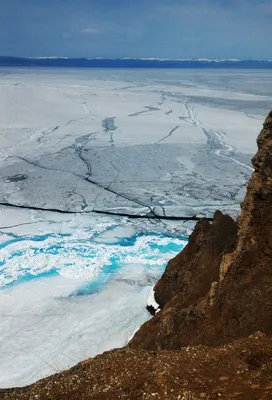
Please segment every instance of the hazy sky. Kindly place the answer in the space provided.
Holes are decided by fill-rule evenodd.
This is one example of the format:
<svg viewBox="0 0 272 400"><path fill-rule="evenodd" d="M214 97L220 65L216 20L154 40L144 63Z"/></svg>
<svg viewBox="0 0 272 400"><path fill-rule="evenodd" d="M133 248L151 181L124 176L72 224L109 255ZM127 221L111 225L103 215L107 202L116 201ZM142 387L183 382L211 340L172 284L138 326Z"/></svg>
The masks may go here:
<svg viewBox="0 0 272 400"><path fill-rule="evenodd" d="M196 58L203 57L272 59L272 0L0 0L0 55L29 56L110 57L154 57L177 58Z"/></svg>

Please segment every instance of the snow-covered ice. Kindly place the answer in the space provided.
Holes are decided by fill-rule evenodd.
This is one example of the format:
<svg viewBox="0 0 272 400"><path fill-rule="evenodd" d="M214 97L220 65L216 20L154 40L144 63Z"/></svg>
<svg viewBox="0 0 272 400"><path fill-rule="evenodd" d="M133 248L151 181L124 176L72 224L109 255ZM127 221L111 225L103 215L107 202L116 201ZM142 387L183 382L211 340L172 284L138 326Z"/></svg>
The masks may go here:
<svg viewBox="0 0 272 400"><path fill-rule="evenodd" d="M124 345L139 326L150 317L145 309L146 301L153 302L152 289L169 259L183 248L194 224L189 221L169 221L154 217L173 217L212 216L216 208L237 216L251 170L250 160L256 149L256 136L271 105L272 71L176 70L136 70L0 68L0 128L1 132L0 155L0 350L1 354L0 387L27 384L110 348ZM124 218L117 214L149 217L145 219ZM105 216L105 212L116 216Z"/></svg>
<svg viewBox="0 0 272 400"><path fill-rule="evenodd" d="M156 313L160 311L160 306L157 302L155 298L155 294L154 287L152 287L149 292L149 294L147 300L147 305L148 307L152 307L155 311Z"/></svg>
<svg viewBox="0 0 272 400"><path fill-rule="evenodd" d="M40 378L72 366L78 362L109 349L123 346L139 326L150 317L145 308L148 292L162 273L168 259L181 250L186 243L184 239L154 232L149 232L127 225L126 221L121 219L114 221L101 217L100 221L88 218L89 226L82 224L70 234L19 235L9 234L9 239L0 245L1 252L0 269L1 273L0 306L1 323L0 328L0 349L1 355L0 378L0 387L28 384ZM68 233L76 221L71 221L65 224ZM51 224L58 223L51 220Z"/></svg>

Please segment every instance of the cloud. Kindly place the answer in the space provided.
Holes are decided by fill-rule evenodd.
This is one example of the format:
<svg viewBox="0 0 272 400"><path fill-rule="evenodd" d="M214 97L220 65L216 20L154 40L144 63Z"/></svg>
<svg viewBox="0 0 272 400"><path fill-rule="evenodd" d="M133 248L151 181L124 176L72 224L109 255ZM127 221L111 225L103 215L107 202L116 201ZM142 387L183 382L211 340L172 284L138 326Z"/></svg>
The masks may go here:
<svg viewBox="0 0 272 400"><path fill-rule="evenodd" d="M88 28L85 28L80 31L81 33L90 34L100 34L102 33L101 30L95 28L91 28L92 27Z"/></svg>

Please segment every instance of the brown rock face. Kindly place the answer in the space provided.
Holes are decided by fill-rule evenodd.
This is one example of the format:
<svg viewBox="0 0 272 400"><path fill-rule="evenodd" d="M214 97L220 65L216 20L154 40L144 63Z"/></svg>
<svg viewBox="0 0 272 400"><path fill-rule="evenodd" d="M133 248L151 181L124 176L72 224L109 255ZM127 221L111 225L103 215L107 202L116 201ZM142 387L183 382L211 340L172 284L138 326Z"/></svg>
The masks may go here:
<svg viewBox="0 0 272 400"><path fill-rule="evenodd" d="M155 286L156 300L163 308L174 296L178 295L180 299L180 306L183 308L190 306L192 303L206 295L212 283L217 280L221 261L224 254L229 253L235 249L237 231L236 224L231 217L224 215L219 211L216 211L212 225L205 219L198 222L190 238L188 244L183 251L170 261L161 279Z"/></svg>
<svg viewBox="0 0 272 400"><path fill-rule="evenodd" d="M209 345L219 345L234 339L247 336L257 331L261 331L271 335L272 331L272 111L266 120L257 141L259 150L253 159L254 172L249 182L246 196L242 205L242 212L239 219L236 234L236 224L230 218L217 212L211 225L205 220L198 223L185 249L169 263L161 279L155 286L155 298L163 310L141 327L130 343L130 347L144 349L178 349L186 345L204 344Z"/></svg>

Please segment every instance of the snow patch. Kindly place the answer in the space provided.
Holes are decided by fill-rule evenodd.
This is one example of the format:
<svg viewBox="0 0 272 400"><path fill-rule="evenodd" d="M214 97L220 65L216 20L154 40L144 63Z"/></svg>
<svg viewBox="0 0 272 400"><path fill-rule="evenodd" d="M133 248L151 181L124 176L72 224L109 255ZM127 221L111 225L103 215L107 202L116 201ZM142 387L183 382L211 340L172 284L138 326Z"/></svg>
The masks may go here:
<svg viewBox="0 0 272 400"><path fill-rule="evenodd" d="M154 286L153 286L150 291L148 296L147 303L147 307L152 307L155 311L155 313L158 313L160 310L160 305L156 302L155 297L155 295Z"/></svg>

